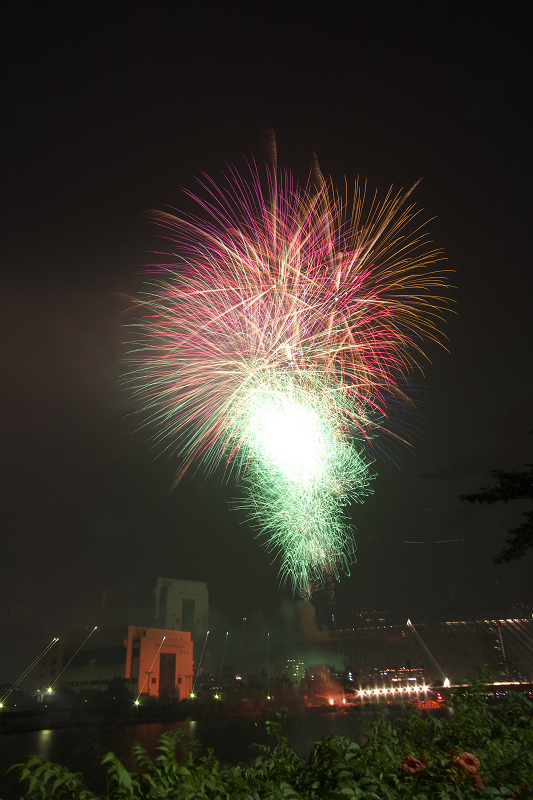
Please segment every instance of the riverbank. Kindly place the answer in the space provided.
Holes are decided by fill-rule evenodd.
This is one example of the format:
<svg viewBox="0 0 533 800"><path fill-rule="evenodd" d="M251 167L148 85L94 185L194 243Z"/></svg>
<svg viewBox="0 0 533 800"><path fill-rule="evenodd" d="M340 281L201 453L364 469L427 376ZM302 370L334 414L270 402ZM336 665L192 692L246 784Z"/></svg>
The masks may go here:
<svg viewBox="0 0 533 800"><path fill-rule="evenodd" d="M283 703L265 701L238 705L221 702L184 701L177 704L162 704L130 705L112 714L107 714L81 708L56 708L44 707L15 711L5 711L0 714L0 734L40 730L53 730L67 727L94 726L111 724L132 725L143 723L167 723L171 725L191 719L221 719L266 717L278 714L288 715L339 714L373 715L378 711L385 709L401 711L412 704L420 710L436 710L444 704L435 700L420 700L409 703L399 703L384 699L373 698L359 703L332 704L315 701Z"/></svg>
<svg viewBox="0 0 533 800"><path fill-rule="evenodd" d="M141 767L132 754L132 744L139 743L148 755L142 759L142 771L150 776L150 792L175 784L199 797L205 797L204 789L240 800L258 796L281 797L280 786L285 786L289 796L304 800L339 794L361 796L361 792L396 800L413 794L455 798L458 783L462 797L478 796L479 787L490 795L530 797L529 787L533 786L533 702L519 693L511 693L496 707L487 701L486 692L474 687L452 698L452 707L436 711L438 724L433 713L403 711L390 706L384 715L378 706L361 707L361 713L316 710L288 716L281 726L262 715L190 721L184 731L184 722L143 723L57 729L5 735L2 744L12 744L11 760L19 760L25 752L46 760L43 767L38 760L26 775L37 769L36 784L41 792L43 775L51 785L65 767L81 775L71 796L80 796L82 789L113 800L120 796L116 775L128 775L140 798L147 796L148 784L137 772ZM0 796L7 800L21 798L20 787L0 787ZM58 796L45 790L41 795L51 800ZM117 755L110 760L103 757L111 750ZM7 755L7 747L2 747L2 759ZM194 744L202 748L197 755Z"/></svg>

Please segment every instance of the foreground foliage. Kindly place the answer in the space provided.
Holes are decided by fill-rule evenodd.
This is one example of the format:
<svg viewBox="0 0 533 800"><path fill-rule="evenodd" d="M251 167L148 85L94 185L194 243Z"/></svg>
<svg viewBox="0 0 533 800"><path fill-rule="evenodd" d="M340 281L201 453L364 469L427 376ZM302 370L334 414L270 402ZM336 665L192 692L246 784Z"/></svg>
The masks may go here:
<svg viewBox="0 0 533 800"><path fill-rule="evenodd" d="M441 798L533 798L533 703L521 695L511 693L500 707L489 706L481 687L473 687L464 694L453 697L447 715L440 718L424 712L411 711L406 717L393 721L385 714L369 725L366 741L361 745L344 736L328 737L318 741L307 761L299 757L289 746L280 723L266 723L273 738L273 746L256 746L260 754L249 763L231 767L222 766L212 752L201 755L194 744L183 758L178 758L177 746L187 743L187 732L183 729L168 732L161 737L158 756L152 760L143 748L137 745L134 750L139 772L130 772L112 752L104 757L108 780L106 800L154 799L191 800L357 800L397 800L402 797L417 800L437 800ZM74 774L62 766L30 756L23 763L12 766L27 787L23 798L49 800L98 800L97 796L87 789L81 774Z"/></svg>

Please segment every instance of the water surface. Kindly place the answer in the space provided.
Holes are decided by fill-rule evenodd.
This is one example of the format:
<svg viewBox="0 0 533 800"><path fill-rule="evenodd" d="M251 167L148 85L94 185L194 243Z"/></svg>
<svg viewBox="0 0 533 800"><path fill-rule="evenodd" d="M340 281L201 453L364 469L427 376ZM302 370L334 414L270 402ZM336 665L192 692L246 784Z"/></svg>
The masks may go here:
<svg viewBox="0 0 533 800"><path fill-rule="evenodd" d="M82 772L89 788L96 793L105 794L105 770L100 763L103 755L112 750L132 770L135 764L130 751L133 744L140 743L152 757L157 754L158 739L166 731L183 727L184 721L170 722L166 721L130 724L111 723L22 732L0 734L0 799L5 800L17 800L21 795L21 788L12 775L6 775L5 771L9 765L30 754L60 763L75 772ZM224 764L235 764L249 760L259 754L252 743L275 744L266 729L267 717L261 716L190 720L188 724L188 738L199 743L204 753L207 748L212 748L216 757ZM283 726L291 747L305 759L311 752L314 742L325 736L344 735L361 742L364 732L364 719L357 713L320 712L299 713L288 717Z"/></svg>

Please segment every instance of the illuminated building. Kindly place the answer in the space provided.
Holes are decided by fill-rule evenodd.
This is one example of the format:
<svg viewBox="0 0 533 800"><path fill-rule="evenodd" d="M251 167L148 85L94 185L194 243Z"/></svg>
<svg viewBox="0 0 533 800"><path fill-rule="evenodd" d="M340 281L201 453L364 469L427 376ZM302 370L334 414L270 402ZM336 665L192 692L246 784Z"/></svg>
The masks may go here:
<svg viewBox="0 0 533 800"><path fill-rule="evenodd" d="M376 668L369 671L366 681L367 685L373 685L396 687L407 687L411 685L423 685L425 681L425 670L424 666L416 667L407 666L391 666L383 668Z"/></svg>
<svg viewBox="0 0 533 800"><path fill-rule="evenodd" d="M353 620L353 624L356 626L381 625L389 623L390 611L371 610L371 611L352 612Z"/></svg>
<svg viewBox="0 0 533 800"><path fill-rule="evenodd" d="M166 578L159 577L157 581L155 591L155 623L158 627L168 630L177 630L189 632L193 639L205 635L208 629L208 593L207 584L203 582Z"/></svg>
<svg viewBox="0 0 533 800"><path fill-rule="evenodd" d="M380 619L330 633L332 648L342 647L343 659L353 672L355 685L374 685L375 681L395 685L405 685L422 675L427 683L443 684L445 676L456 682L464 679L477 680L481 666L496 680L512 679L530 682L533 678L533 619L515 619L456 621L426 623L418 622L414 625L409 621L403 625L382 623Z"/></svg>
<svg viewBox="0 0 533 800"><path fill-rule="evenodd" d="M304 676L305 672L305 665L304 661L299 659L288 658L285 663L286 676L291 683L298 685Z"/></svg>
<svg viewBox="0 0 533 800"><path fill-rule="evenodd" d="M129 625L99 628L89 635L87 630L70 632L64 641L52 648L40 665L39 686L38 693L45 694L50 686L55 689L63 686L77 692L105 690L113 679L120 679L133 695L176 698L181 700L192 692L193 668L193 644L189 632Z"/></svg>

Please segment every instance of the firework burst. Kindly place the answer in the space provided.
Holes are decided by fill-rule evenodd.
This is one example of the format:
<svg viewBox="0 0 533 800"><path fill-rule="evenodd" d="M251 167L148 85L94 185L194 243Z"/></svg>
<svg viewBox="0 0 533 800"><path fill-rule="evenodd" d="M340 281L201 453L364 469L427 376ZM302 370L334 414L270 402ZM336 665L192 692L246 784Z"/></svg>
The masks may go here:
<svg viewBox="0 0 533 800"><path fill-rule="evenodd" d="M299 592L321 583L326 575L347 572L354 559L354 537L342 513L347 503L368 493L373 446L377 434L403 438L394 416L397 406L409 402L405 382L423 360L423 342L436 339L446 301L441 295L446 279L432 266L442 255L430 247L424 226L406 194L388 193L383 201L367 197L366 187L356 183L352 198L340 195L315 167L306 186L299 185L290 174L270 164L263 175L252 165L247 180L231 168L221 184L204 176L199 195L190 195L199 208L198 215L154 213L153 217L173 247L143 299L144 314L135 351L131 353L129 381L159 440L167 442L178 455L177 481L195 460L211 471L221 464L234 471L245 490L241 503L268 549L280 559L280 574Z"/></svg>

